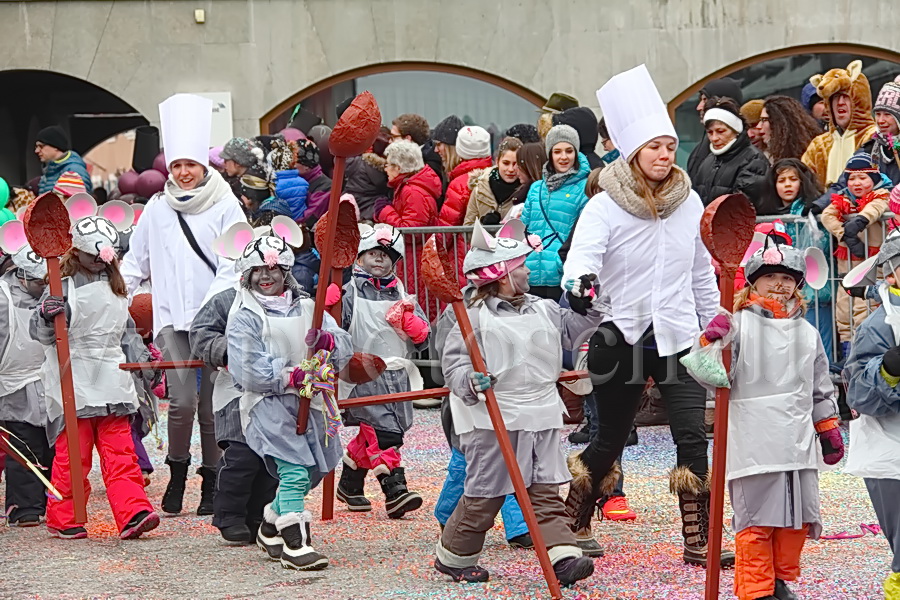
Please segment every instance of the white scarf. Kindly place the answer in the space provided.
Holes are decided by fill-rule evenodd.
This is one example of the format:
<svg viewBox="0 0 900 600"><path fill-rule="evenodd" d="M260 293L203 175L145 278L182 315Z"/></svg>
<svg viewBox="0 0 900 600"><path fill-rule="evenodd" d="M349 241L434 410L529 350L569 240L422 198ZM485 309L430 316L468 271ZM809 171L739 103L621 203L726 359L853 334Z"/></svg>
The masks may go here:
<svg viewBox="0 0 900 600"><path fill-rule="evenodd" d="M286 315L289 311L293 302L293 296L292 292L288 287L282 295L274 296L266 296L255 291L250 290L254 297L261 306L268 311Z"/></svg>
<svg viewBox="0 0 900 600"><path fill-rule="evenodd" d="M732 148L737 141L739 137L735 137L724 146L720 149L716 150L710 142L710 150L713 155L719 156L725 153Z"/></svg>
<svg viewBox="0 0 900 600"><path fill-rule="evenodd" d="M202 181L198 187L191 190L184 190L179 187L171 174L166 181L164 192L165 198L171 208L179 212L190 214L198 214L206 211L228 195L232 195L231 189L228 184L216 170L209 168L207 177Z"/></svg>

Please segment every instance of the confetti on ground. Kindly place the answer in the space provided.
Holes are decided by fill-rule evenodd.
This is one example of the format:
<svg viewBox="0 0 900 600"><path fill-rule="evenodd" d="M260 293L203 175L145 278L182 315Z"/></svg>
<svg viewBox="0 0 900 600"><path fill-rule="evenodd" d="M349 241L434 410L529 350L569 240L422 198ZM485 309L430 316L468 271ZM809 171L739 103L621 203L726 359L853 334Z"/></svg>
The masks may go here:
<svg viewBox="0 0 900 600"><path fill-rule="evenodd" d="M271 600L283 598L376 599L545 599L549 597L534 552L507 548L500 522L489 532L481 564L491 571L491 581L483 585L456 585L432 569L433 549L440 531L432 514L449 454L436 410L416 410L416 425L408 435L404 453L410 487L425 498L423 508L398 521L387 520L377 479L370 477L365 491L375 506L371 513L352 515L337 503L334 521L312 525L316 547L329 556L332 565L325 571L308 575L283 569L254 546L238 547L225 545L208 518L189 513L163 519L159 528L138 541L120 541L107 504L96 455L91 479L93 491L89 504L88 540L60 540L49 538L44 528L17 529L0 526L0 599L196 599ZM668 494L667 474L674 462L674 447L667 427L640 428L640 444L624 451L625 492L639 519L632 523L595 522L595 532L607 555L597 560L594 577L564 592L565 600L630 600L643 599L696 600L703 598L704 571L681 563L680 524L676 500ZM873 600L882 598L880 583L889 571L890 551L884 537L868 534L854 540L808 542L803 557L803 578L793 586L800 597L821 600ZM838 470L821 474L822 511L826 533L860 532L859 523L877 523L862 481ZM144 441L157 470L148 489L151 501L158 507L168 475L163 453L149 437ZM200 478L191 472L184 509L197 509ZM723 572L721 598L731 598L732 572ZM321 504L320 488L310 496L309 507L318 518ZM194 457L199 457L199 439L194 438ZM725 544L731 545L734 537L725 533ZM356 429L344 431L345 443ZM165 432L165 415L160 429Z"/></svg>

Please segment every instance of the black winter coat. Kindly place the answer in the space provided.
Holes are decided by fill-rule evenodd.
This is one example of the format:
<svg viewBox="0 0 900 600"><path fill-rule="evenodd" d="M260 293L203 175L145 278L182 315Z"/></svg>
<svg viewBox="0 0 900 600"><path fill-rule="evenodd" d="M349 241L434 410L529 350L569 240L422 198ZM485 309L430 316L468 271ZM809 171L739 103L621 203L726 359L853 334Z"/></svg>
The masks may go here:
<svg viewBox="0 0 900 600"><path fill-rule="evenodd" d="M692 177L692 186L706 206L722 195L742 192L748 196L755 206L759 206L762 193L762 185L770 166L767 158L751 144L746 132L742 132L735 143L727 152L718 156L710 152L696 168L696 178Z"/></svg>
<svg viewBox="0 0 900 600"><path fill-rule="evenodd" d="M387 184L387 177L384 171L384 164L385 160L376 154L366 153L361 156L348 158L344 178L343 192L352 194L355 198L360 211L360 219L365 220L374 220L374 205L379 198L390 198L390 191Z"/></svg>

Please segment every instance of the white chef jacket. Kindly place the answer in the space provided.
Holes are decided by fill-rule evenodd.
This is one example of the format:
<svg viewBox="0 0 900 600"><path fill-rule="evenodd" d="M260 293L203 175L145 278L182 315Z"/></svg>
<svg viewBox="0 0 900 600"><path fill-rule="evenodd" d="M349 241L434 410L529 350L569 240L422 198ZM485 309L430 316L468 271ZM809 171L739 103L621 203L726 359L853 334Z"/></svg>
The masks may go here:
<svg viewBox="0 0 900 600"><path fill-rule="evenodd" d="M144 280L152 279L153 334L158 334L163 327L171 325L177 331L188 331L195 316L206 297L235 286L240 275L234 271L234 262L216 255L212 249L213 241L235 223L246 219L238 200L231 193L202 213L194 214L182 213L199 246L217 269L214 276L210 269L194 252L181 229L174 209L170 206L161 192L149 200L130 240L130 249L122 261L121 272L131 296Z"/></svg>
<svg viewBox="0 0 900 600"><path fill-rule="evenodd" d="M564 267L563 282L590 273L597 274L601 293L609 296L610 311L604 322L612 321L622 332L627 343L634 345L652 323L660 356L670 356L690 347L701 325L705 326L717 312L719 294L710 255L700 238L699 225L704 207L698 195L692 190L689 196L667 219L641 219L625 211L605 191L591 198L581 213Z"/></svg>

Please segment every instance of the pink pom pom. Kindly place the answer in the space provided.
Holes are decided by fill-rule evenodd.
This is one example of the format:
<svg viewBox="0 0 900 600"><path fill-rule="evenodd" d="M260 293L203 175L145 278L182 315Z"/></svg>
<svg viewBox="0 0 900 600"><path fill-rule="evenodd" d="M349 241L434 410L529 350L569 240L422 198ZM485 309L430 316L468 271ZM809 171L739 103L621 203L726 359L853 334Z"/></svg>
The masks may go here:
<svg viewBox="0 0 900 600"><path fill-rule="evenodd" d="M375 238L378 243L382 245L390 245L392 240L391 231L384 227L376 229Z"/></svg>
<svg viewBox="0 0 900 600"><path fill-rule="evenodd" d="M535 234L531 234L527 236L527 240L528 245L532 247L534 250L539 252L543 250L543 246L541 238Z"/></svg>
<svg viewBox="0 0 900 600"><path fill-rule="evenodd" d="M116 253L114 248L110 246L104 246L100 251L98 256L104 263L110 264L116 257Z"/></svg>
<svg viewBox="0 0 900 600"><path fill-rule="evenodd" d="M775 265L781 263L783 259L783 257L781 253L778 249L773 247L766 250L763 254L763 260L765 264L771 265Z"/></svg>
<svg viewBox="0 0 900 600"><path fill-rule="evenodd" d="M277 251L271 249L265 251L263 258L266 265L271 268L277 266L278 262L279 255Z"/></svg>

